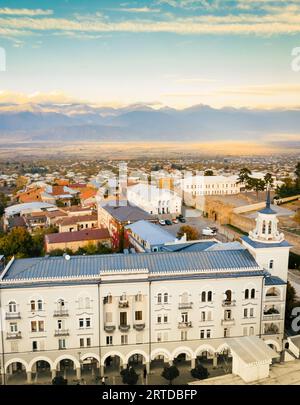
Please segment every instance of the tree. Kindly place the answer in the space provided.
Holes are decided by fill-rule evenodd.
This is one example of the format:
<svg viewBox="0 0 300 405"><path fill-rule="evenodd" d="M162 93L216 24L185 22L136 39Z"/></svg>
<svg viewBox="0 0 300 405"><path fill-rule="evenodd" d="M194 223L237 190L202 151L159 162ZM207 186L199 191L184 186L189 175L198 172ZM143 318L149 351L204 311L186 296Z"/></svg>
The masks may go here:
<svg viewBox="0 0 300 405"><path fill-rule="evenodd" d="M197 229L189 225L184 225L182 226L181 226L177 234L177 238L181 238L184 234L186 234L187 240L198 240L200 237L200 235Z"/></svg>
<svg viewBox="0 0 300 405"><path fill-rule="evenodd" d="M257 197L258 200L258 195L259 191L264 191L266 186L266 185L265 181L261 179L251 178L248 181L248 185L252 190L256 191Z"/></svg>
<svg viewBox="0 0 300 405"><path fill-rule="evenodd" d="M296 299L296 292L295 288L291 285L289 281L287 282L286 299L285 318L286 326L289 327L290 325L291 314L293 309L297 304Z"/></svg>
<svg viewBox="0 0 300 405"><path fill-rule="evenodd" d="M63 378L63 376L57 376L52 379L52 385L66 385L68 384L68 380Z"/></svg>
<svg viewBox="0 0 300 405"><path fill-rule="evenodd" d="M133 367L128 368L124 369L123 369L120 374L121 374L123 384L132 385L136 385L138 380L138 375Z"/></svg>
<svg viewBox="0 0 300 405"><path fill-rule="evenodd" d="M180 373L179 372L178 368L174 365L166 367L165 367L161 375L164 378L169 381L170 386L171 385L173 380L178 377Z"/></svg>
<svg viewBox="0 0 300 405"><path fill-rule="evenodd" d="M198 364L195 368L191 370L191 373L192 377L196 378L201 380L204 379L208 378L209 374L207 368L206 368L200 364Z"/></svg>
<svg viewBox="0 0 300 405"><path fill-rule="evenodd" d="M7 202L8 204L9 199L5 194L1 192L0 195L0 215L1 217L4 213L5 208L7 207Z"/></svg>
<svg viewBox="0 0 300 405"><path fill-rule="evenodd" d="M9 233L3 236L0 240L0 250L2 254L8 258L12 256L15 256L19 258L26 257L30 257L35 255L35 248L32 236L30 234L25 228L17 227L12 229Z"/></svg>
<svg viewBox="0 0 300 405"><path fill-rule="evenodd" d="M295 169L295 173L294 171L296 177L295 181L295 185L298 190L300 190L300 162L298 162Z"/></svg>
<svg viewBox="0 0 300 405"><path fill-rule="evenodd" d="M245 167L241 169L238 176L238 183L244 183L246 185L249 179L251 174L252 174L250 170L247 168Z"/></svg>
<svg viewBox="0 0 300 405"><path fill-rule="evenodd" d="M16 185L15 192L19 191L24 189L24 188L27 184L28 183L28 179L24 176L19 176L16 180Z"/></svg>
<svg viewBox="0 0 300 405"><path fill-rule="evenodd" d="M214 172L212 170L208 169L209 170L205 170L204 175L205 176L214 176Z"/></svg>
<svg viewBox="0 0 300 405"><path fill-rule="evenodd" d="M266 175L264 177L265 186L266 186L270 189L272 189L274 184L274 180L272 175L270 173L266 173Z"/></svg>

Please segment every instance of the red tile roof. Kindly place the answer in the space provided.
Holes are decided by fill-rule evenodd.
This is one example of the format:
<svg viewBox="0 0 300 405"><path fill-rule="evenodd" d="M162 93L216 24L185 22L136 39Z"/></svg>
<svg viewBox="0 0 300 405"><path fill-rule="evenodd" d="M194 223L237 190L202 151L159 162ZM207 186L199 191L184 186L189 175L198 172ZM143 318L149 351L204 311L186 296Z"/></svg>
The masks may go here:
<svg viewBox="0 0 300 405"><path fill-rule="evenodd" d="M81 241L98 240L109 239L110 237L108 230L105 227L100 229L94 229L71 232L57 233L49 234L45 236L46 243L50 244L59 243L64 243Z"/></svg>

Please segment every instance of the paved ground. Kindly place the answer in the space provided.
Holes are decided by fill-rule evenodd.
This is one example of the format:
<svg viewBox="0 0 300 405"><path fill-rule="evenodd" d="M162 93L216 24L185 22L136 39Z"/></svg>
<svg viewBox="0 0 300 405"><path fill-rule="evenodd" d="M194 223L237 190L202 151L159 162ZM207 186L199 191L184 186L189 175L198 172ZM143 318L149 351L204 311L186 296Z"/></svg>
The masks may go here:
<svg viewBox="0 0 300 405"><path fill-rule="evenodd" d="M195 382L195 384L200 385L300 385L300 361L298 360L293 361L281 364L275 364L271 366L270 374L269 378L260 381L255 383L247 384L239 377L230 374L223 376L198 382Z"/></svg>

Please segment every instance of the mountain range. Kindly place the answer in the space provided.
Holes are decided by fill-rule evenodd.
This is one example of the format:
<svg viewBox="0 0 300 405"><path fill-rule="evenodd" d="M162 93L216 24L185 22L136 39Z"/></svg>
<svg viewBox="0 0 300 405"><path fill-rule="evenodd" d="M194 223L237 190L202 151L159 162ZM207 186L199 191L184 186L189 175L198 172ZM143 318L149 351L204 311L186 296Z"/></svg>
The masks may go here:
<svg viewBox="0 0 300 405"><path fill-rule="evenodd" d="M0 139L31 141L53 141L58 142L79 141L188 141L198 142L225 140L250 140L261 141L265 139L272 142L272 135L276 136L276 143L282 134L282 141L289 144L287 140L288 136L294 137L290 145L300 144L300 109L269 109L225 108L217 109L204 105L198 105L181 110L165 107L157 109L145 104L137 104L123 108L98 107L86 104L26 104L22 105L6 104L0 104Z"/></svg>

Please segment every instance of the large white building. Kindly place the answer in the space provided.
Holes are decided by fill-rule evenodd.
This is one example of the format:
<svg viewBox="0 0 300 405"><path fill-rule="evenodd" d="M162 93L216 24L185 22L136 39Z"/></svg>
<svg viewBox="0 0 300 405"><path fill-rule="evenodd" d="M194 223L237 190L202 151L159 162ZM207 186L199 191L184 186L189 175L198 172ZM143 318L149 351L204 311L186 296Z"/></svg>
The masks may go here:
<svg viewBox="0 0 300 405"><path fill-rule="evenodd" d="M157 187L153 185L145 184L141 183L136 185L128 187L127 192L127 197L129 202L139 207L147 212L152 215L171 214L178 216L181 212L182 199L174 191L167 189Z"/></svg>
<svg viewBox="0 0 300 405"><path fill-rule="evenodd" d="M203 251L190 251L155 253L103 255L99 256L49 257L12 260L1 273L0 286L0 297L3 314L1 328L0 357L2 378L8 381L14 372L27 373L27 381L31 382L42 367L48 369L50 379L68 363L72 365L75 374L80 378L82 368L88 363L93 372L103 373L113 363L124 367L134 359L142 362L151 372L151 362L159 357L169 364L181 354L190 361L192 368L198 356L202 355L212 359L214 366L220 354L229 351L233 360L232 371L248 381L266 377L273 357L283 349L284 321L289 245L278 232L276 214L272 211L268 200L266 208L259 213L255 230L239 244L204 246Z"/></svg>
<svg viewBox="0 0 300 405"><path fill-rule="evenodd" d="M176 186L180 189L185 193L189 193L193 196L221 195L232 194L236 194L240 192L243 184L238 183L238 176L220 176L222 175L210 176L198 175L196 176L189 176L176 182Z"/></svg>

